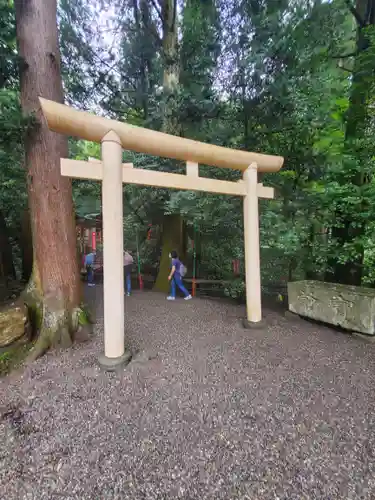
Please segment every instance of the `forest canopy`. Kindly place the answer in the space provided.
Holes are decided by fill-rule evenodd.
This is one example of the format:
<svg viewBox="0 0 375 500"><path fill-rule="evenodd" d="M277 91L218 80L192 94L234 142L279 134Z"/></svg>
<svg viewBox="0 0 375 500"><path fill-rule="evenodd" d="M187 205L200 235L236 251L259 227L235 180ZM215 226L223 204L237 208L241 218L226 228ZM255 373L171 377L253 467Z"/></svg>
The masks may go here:
<svg viewBox="0 0 375 500"><path fill-rule="evenodd" d="M264 291L283 287L287 280L311 278L350 284L372 286L375 281L373 240L374 236L374 136L375 0L296 1L200 0L59 0L57 7L57 20L61 62L61 72L65 102L78 108L145 127L224 146L284 156L284 167L278 174L263 175L262 182L275 188L276 199L260 202L262 280ZM160 248L166 217L180 217L190 239L194 235L199 244L199 272L205 277L230 281L225 291L234 297L244 295L242 203L240 199L206 194L124 186L124 237L130 250L139 239L142 266L157 266L160 253L147 237L149 225L154 226ZM0 0L0 230L2 274L27 281L31 274L32 256L27 188L28 177L23 138L35 126L33 114L21 113L21 76L24 63L16 36L16 15L14 1ZM73 198L76 215L87 216L100 213L100 185L89 181L73 181ZM146 169L181 172L183 164L124 151L124 160ZM100 156L99 145L69 139L69 157L79 159ZM240 179L240 172L202 166L201 175L230 180ZM240 260L240 276L233 273L233 260ZM191 259L191 248L186 245L186 260Z"/></svg>

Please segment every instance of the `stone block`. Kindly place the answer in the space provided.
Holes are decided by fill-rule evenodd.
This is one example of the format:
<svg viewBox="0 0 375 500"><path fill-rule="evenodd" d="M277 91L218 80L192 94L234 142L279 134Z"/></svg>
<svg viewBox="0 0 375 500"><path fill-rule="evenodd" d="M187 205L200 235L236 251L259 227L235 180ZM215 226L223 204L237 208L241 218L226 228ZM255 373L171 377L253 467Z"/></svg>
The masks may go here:
<svg viewBox="0 0 375 500"><path fill-rule="evenodd" d="M350 331L359 332L368 335L375 335L375 289L315 281L298 281L288 283L288 302L290 311L301 316L324 322L325 323L337 326Z"/></svg>
<svg viewBox="0 0 375 500"><path fill-rule="evenodd" d="M20 304L11 304L3 307L0 311L0 347L8 346L20 338L26 333L28 317L26 305Z"/></svg>

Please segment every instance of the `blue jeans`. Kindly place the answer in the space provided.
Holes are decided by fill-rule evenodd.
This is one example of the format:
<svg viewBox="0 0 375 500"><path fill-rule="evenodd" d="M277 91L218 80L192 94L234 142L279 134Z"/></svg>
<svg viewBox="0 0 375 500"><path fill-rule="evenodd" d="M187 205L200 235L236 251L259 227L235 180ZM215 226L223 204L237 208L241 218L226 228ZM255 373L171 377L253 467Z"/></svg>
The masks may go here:
<svg viewBox="0 0 375 500"><path fill-rule="evenodd" d="M124 268L125 280L125 285L126 291L129 295L131 292L131 266L125 266Z"/></svg>
<svg viewBox="0 0 375 500"><path fill-rule="evenodd" d="M185 296L186 297L190 295L188 291L184 286L181 277L178 275L174 274L172 279L171 282L171 296L175 298L176 296L176 284L181 291L182 291Z"/></svg>
<svg viewBox="0 0 375 500"><path fill-rule="evenodd" d="M94 272L92 267L91 266L87 266L87 279L88 283L92 284L94 281Z"/></svg>
<svg viewBox="0 0 375 500"><path fill-rule="evenodd" d="M131 294L131 276L130 274L126 274L126 289L127 293Z"/></svg>

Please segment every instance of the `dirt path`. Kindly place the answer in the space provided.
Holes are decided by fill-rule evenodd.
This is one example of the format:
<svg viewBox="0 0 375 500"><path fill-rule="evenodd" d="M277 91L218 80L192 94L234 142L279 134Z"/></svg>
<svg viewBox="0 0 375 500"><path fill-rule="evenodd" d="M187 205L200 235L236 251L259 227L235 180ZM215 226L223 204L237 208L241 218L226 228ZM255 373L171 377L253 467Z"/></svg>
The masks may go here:
<svg viewBox="0 0 375 500"><path fill-rule="evenodd" d="M96 294L99 320L95 341L70 351L44 357L22 374L0 380L0 498L10 500L33 499L171 499L328 500L371 499L375 497L375 427L374 394L375 346L326 328L299 321L294 322L272 312L266 314L267 331L263 332L244 331L238 323L244 309L229 304L204 300L166 302L164 296L147 292L135 295L126 301L128 342L131 348L140 352L121 374L107 374L98 368L96 358L102 349L101 287L89 291Z"/></svg>

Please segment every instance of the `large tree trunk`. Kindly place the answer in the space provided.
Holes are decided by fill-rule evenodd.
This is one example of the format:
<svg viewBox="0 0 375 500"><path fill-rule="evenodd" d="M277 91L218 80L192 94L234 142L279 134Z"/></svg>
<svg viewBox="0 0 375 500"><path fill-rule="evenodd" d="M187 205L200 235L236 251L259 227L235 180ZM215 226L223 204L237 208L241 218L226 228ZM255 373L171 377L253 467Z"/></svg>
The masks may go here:
<svg viewBox="0 0 375 500"><path fill-rule="evenodd" d="M171 268L171 259L169 255L172 250L176 250L180 258L184 259L185 250L184 239L184 225L181 216L177 215L173 215L171 216L164 216L162 232L163 230L162 243L162 250L158 275L154 287L157 290L167 293L170 285L168 279L168 275Z"/></svg>
<svg viewBox="0 0 375 500"><path fill-rule="evenodd" d="M163 0L162 7L163 30L162 43L163 65L163 114L162 131L176 135L180 135L181 127L178 120L177 113L177 95L179 84L180 68L178 50L178 30L177 7L177 0Z"/></svg>
<svg viewBox="0 0 375 500"><path fill-rule="evenodd" d="M68 156L68 138L49 131L38 101L38 96L63 103L63 91L61 78L56 13L56 0L16 0L17 41L21 60L21 103L24 114L35 116L36 122L25 139L25 163L28 169L28 188L34 255L33 273L25 297L32 297L32 305L38 312L37 316L40 320L40 335L34 351L34 357L38 356L50 347L57 345L70 346L72 339L72 332L76 325L76 315L81 299L80 279L77 259L71 183L68 178L63 178L60 173L60 158Z"/></svg>
<svg viewBox="0 0 375 500"><path fill-rule="evenodd" d="M150 18L149 6L147 0L140 0L140 4L138 6L138 0L133 0L133 13L140 45L140 65L139 69L140 73L140 89L137 90L140 92L139 100L143 111L143 119L147 121L149 113L148 107L149 109L149 75L151 68L151 62L147 48L148 42L146 29L151 21Z"/></svg>
<svg viewBox="0 0 375 500"><path fill-rule="evenodd" d="M162 43L164 60L163 83L163 88L172 91L178 87L179 83L179 70L178 47L178 38L177 7L177 0L164 0L162 9L163 27L163 39Z"/></svg>
<svg viewBox="0 0 375 500"><path fill-rule="evenodd" d="M361 152L357 142L363 137L368 120L368 110L369 100L374 74L374 68L369 59L370 55L364 56L371 48L371 32L368 28L375 26L375 0L357 0L355 11L357 26L356 56L355 57L346 123L345 140L345 149L348 154L356 156L361 163ZM330 271L326 274L326 280L346 284L360 286L362 280L364 249L361 240L365 233L366 229L365 223L352 220L351 214L347 215L344 208L337 210L336 220L340 221L340 226L332 227L332 236L340 249L346 244L355 245L356 251L356 257L344 263L334 261L329 262ZM371 180L360 170L354 174L350 182L359 188ZM349 181L346 175L342 181L346 185Z"/></svg>
<svg viewBox="0 0 375 500"><path fill-rule="evenodd" d="M177 96L179 84L180 68L178 50L178 37L177 0L162 0L162 9L161 13L163 21L162 50L163 60L163 108L162 131L174 135L180 135L181 131L181 124L179 123L177 111ZM165 216L163 222L163 244L158 275L155 284L155 288L160 291L167 292L169 288L168 275L170 268L170 262L169 254L171 250L176 250L180 255L183 250L183 219L178 215L172 216Z"/></svg>

